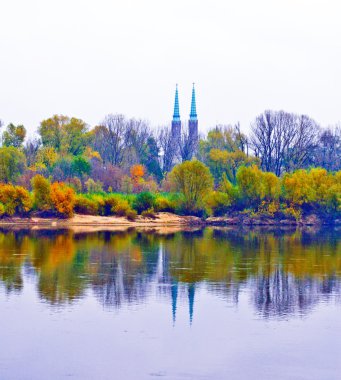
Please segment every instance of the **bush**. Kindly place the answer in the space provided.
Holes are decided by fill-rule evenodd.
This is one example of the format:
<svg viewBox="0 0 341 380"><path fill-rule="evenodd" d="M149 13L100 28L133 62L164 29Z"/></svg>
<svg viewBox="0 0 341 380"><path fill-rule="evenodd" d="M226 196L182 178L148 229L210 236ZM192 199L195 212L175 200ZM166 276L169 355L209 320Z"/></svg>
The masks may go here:
<svg viewBox="0 0 341 380"><path fill-rule="evenodd" d="M114 215L121 216L126 216L128 212L132 210L127 200L118 198L117 201L117 203L112 206L111 210Z"/></svg>
<svg viewBox="0 0 341 380"><path fill-rule="evenodd" d="M46 211L46 210L50 210L52 205L51 196L51 185L49 180L45 178L41 175L37 175L32 178L31 185L32 183L33 193L34 205L36 209Z"/></svg>
<svg viewBox="0 0 341 380"><path fill-rule="evenodd" d="M159 212L174 212L177 206L176 201L167 197L159 195L158 195L155 200L155 210Z"/></svg>
<svg viewBox="0 0 341 380"><path fill-rule="evenodd" d="M5 208L5 207L1 202L0 205L0 217L4 215L6 211Z"/></svg>
<svg viewBox="0 0 341 380"><path fill-rule="evenodd" d="M143 218L147 218L156 219L155 210L153 208L149 208L149 209L142 211L141 215Z"/></svg>
<svg viewBox="0 0 341 380"><path fill-rule="evenodd" d="M205 197L205 203L209 213L213 213L214 216L221 216L227 213L231 205L231 203L229 195L225 193L217 191L212 191L209 195Z"/></svg>
<svg viewBox="0 0 341 380"><path fill-rule="evenodd" d="M126 216L128 220L133 221L135 220L137 216L137 212L134 210L130 209L129 212L128 210Z"/></svg>
<svg viewBox="0 0 341 380"><path fill-rule="evenodd" d="M99 205L97 201L92 199L87 198L85 195L79 194L81 195L77 195L75 201L74 210L76 213L88 215L98 215L99 209Z"/></svg>
<svg viewBox="0 0 341 380"><path fill-rule="evenodd" d="M138 194L137 195L133 203L133 208L140 214L144 211L154 207L156 198L155 195L154 195L149 192L142 192Z"/></svg>
<svg viewBox="0 0 341 380"><path fill-rule="evenodd" d="M31 210L32 206L32 200L30 194L27 190L20 186L16 186L9 184L0 184L0 201L4 206L5 210L4 214L11 216L15 214L21 215L26 213Z"/></svg>
<svg viewBox="0 0 341 380"><path fill-rule="evenodd" d="M56 182L51 185L51 200L54 208L60 216L70 218L68 217L72 217L74 210L75 198L75 194L74 190L70 187L61 182Z"/></svg>

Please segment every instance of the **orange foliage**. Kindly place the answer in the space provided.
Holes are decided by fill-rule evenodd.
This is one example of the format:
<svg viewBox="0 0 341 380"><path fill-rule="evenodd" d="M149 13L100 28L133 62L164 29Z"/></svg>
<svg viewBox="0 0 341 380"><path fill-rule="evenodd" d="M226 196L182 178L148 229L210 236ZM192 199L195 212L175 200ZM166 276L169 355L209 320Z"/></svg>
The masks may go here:
<svg viewBox="0 0 341 380"><path fill-rule="evenodd" d="M73 214L75 202L75 194L74 190L70 187L61 182L56 182L51 185L51 200L55 208L58 213L65 217L71 217Z"/></svg>
<svg viewBox="0 0 341 380"><path fill-rule="evenodd" d="M145 174L145 169L143 165L137 164L135 165L133 165L130 169L130 173L133 185L133 188L135 192L138 192L142 190L142 186L144 181L143 178L143 177Z"/></svg>

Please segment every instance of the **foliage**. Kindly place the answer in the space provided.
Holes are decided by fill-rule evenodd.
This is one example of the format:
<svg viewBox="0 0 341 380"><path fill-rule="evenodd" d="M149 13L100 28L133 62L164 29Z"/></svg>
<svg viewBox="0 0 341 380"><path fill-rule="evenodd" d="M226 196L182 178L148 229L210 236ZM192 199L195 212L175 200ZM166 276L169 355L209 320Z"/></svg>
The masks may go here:
<svg viewBox="0 0 341 380"><path fill-rule="evenodd" d="M203 198L207 193L213 189L213 178L207 166L199 161L193 160L195 161L187 161L181 164L175 166L169 176L169 178L175 190L181 192L184 198L183 210L189 212L197 210L203 207Z"/></svg>
<svg viewBox="0 0 341 380"><path fill-rule="evenodd" d="M149 192L142 192L138 194L137 195L133 203L133 208L140 214L144 211L151 208L154 208L156 196Z"/></svg>
<svg viewBox="0 0 341 380"><path fill-rule="evenodd" d="M89 178L85 183L85 185L87 189L88 193L98 193L103 191L102 183L100 181L96 181L96 182L91 178Z"/></svg>
<svg viewBox="0 0 341 380"><path fill-rule="evenodd" d="M11 182L15 182L20 175L24 171L26 164L25 156L23 152L12 146L4 147L0 148L0 182L4 182L6 183Z"/></svg>
<svg viewBox="0 0 341 380"><path fill-rule="evenodd" d="M33 177L31 182L33 191L33 196L35 208L45 211L51 209L52 202L51 199L51 184L49 180L45 178L41 175L37 175Z"/></svg>
<svg viewBox="0 0 341 380"><path fill-rule="evenodd" d="M228 194L227 194L223 192L215 191L211 191L205 198L205 204L207 208L209 214L212 214L211 213L215 216L221 216L227 213L230 208L231 204L231 200Z"/></svg>
<svg viewBox="0 0 341 380"><path fill-rule="evenodd" d="M83 153L86 147L89 137L87 133L87 126L84 121L76 118L72 118L62 115L54 115L54 116L41 122L37 132L40 134L43 146L53 147L58 152L75 155L79 155Z"/></svg>
<svg viewBox="0 0 341 380"><path fill-rule="evenodd" d="M7 127L3 134L3 145L8 147L11 146L17 148L21 147L25 139L26 135L26 130L24 126L23 125L19 125L15 126L14 124L10 123Z"/></svg>
<svg viewBox="0 0 341 380"><path fill-rule="evenodd" d="M91 166L88 160L81 156L75 156L72 160L72 162L71 169L74 175L80 177L80 178L84 176L85 175L89 175L91 170Z"/></svg>
<svg viewBox="0 0 341 380"><path fill-rule="evenodd" d="M99 209L99 204L96 200L89 198L86 196L82 194L77 194L75 200L74 210L76 213L88 215L98 215Z"/></svg>
<svg viewBox="0 0 341 380"><path fill-rule="evenodd" d="M9 216L16 215L22 215L30 211L32 207L32 200L30 194L27 190L20 186L15 186L11 184L0 184L0 203L4 205L5 210L5 214Z"/></svg>
<svg viewBox="0 0 341 380"><path fill-rule="evenodd" d="M144 218L156 219L156 216L154 208L149 208L149 209L142 211L141 216Z"/></svg>
<svg viewBox="0 0 341 380"><path fill-rule="evenodd" d="M71 217L74 211L75 197L75 193L73 189L65 184L61 182L54 182L51 186L51 199L53 206L57 213L63 217Z"/></svg>

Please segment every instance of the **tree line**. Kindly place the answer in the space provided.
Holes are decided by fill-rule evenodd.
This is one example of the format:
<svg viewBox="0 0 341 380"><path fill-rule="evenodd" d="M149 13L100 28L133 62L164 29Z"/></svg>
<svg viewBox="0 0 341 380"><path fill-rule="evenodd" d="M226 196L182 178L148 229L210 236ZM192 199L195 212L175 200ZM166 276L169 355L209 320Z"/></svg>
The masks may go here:
<svg viewBox="0 0 341 380"><path fill-rule="evenodd" d="M36 210L43 212L50 211L69 216L75 211L102 215L117 214L134 218L138 212L153 215L153 211L174 211L185 214L208 215L247 209L272 213L282 210L284 205L294 216L301 215L303 204L318 204L330 212L340 212L341 130L339 126L323 129L308 116L291 114L281 111L266 111L254 120L249 137L243 133L239 125L219 125L209 130L206 135L200 137L196 151L190 151L194 144L189 144L186 129L182 133L181 138L175 141L170 127L165 126L154 130L145 120L127 118L122 115L107 115L100 124L91 129L82 119L58 115L41 121L37 131L38 137L34 139L27 139L25 126L10 124L4 128L0 150L0 214L9 215ZM112 197L111 193L143 194L139 197ZM159 196L153 197L157 193L181 194L179 199ZM15 205L15 199L22 199L19 203ZM194 156L194 161L188 159Z"/></svg>

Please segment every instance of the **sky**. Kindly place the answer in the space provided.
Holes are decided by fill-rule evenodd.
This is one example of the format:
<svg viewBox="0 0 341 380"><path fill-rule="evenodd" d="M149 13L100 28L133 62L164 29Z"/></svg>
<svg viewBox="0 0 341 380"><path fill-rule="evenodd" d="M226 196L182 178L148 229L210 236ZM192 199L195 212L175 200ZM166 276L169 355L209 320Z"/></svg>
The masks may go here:
<svg viewBox="0 0 341 380"><path fill-rule="evenodd" d="M282 110L310 115L324 127L341 121L340 93L341 85L341 2L337 0L149 0L0 0L0 117L6 126L9 122L24 124L31 134L38 126L40 121L55 114L62 114L83 119L91 126L97 125L108 113L121 113L129 117L147 119L153 127L169 124L172 119L175 85L179 85L180 112L183 121L189 118L192 81L196 86L199 129L203 132L217 124L231 124L239 121L243 130L247 132L253 119L266 109Z"/></svg>

